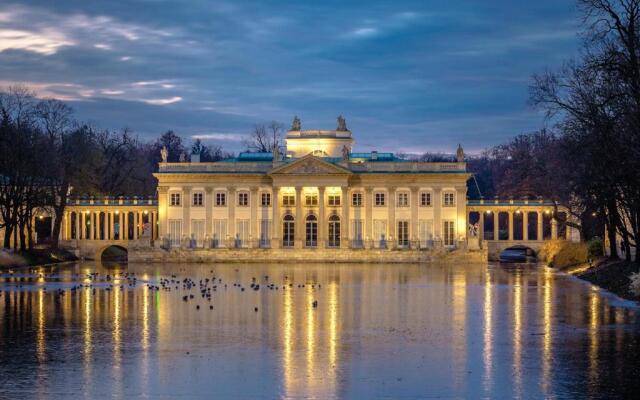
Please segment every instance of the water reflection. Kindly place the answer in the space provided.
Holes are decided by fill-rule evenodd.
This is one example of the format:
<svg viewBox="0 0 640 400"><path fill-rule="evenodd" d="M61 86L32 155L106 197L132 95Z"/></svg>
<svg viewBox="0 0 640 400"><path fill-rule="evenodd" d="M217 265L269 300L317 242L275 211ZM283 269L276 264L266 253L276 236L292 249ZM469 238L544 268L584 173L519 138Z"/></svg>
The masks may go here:
<svg viewBox="0 0 640 400"><path fill-rule="evenodd" d="M179 396L317 398L423 397L433 396L502 398L597 397L623 396L638 389L639 381L623 371L636 371L640 365L636 357L639 342L637 308L577 280L541 267L377 265L183 265L111 267L86 264L0 276L0 397L64 397L73 393L85 397L175 397ZM207 280L211 301L201 297L200 280ZM173 279L169 290L156 290L161 278ZM131 287L122 272L134 273L139 283ZM183 288L185 277L195 282L191 291ZM254 277L261 287L258 291L248 287Z"/></svg>

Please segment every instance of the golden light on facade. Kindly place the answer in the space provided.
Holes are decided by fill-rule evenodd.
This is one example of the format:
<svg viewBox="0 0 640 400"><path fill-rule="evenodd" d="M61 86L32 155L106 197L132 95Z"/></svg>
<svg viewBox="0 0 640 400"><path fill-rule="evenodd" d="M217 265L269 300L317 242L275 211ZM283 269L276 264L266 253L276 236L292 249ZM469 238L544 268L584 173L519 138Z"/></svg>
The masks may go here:
<svg viewBox="0 0 640 400"><path fill-rule="evenodd" d="M118 215L119 213L118 209L117 211L116 209L115 214Z"/></svg>
<svg viewBox="0 0 640 400"><path fill-rule="evenodd" d="M148 214L148 210L144 210L144 214L147 215Z"/></svg>

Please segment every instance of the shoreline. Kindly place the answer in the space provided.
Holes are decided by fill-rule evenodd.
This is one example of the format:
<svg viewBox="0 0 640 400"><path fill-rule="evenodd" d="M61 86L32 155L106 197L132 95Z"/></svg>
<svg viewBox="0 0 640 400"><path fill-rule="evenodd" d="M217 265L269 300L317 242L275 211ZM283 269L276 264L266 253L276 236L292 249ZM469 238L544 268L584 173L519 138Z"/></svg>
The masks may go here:
<svg viewBox="0 0 640 400"><path fill-rule="evenodd" d="M623 299L640 303L640 296L631 292L629 287L630 281L629 277L631 273L640 271L640 265L622 260L613 260L606 258L597 259L593 264L585 263L562 269L561 271L592 284L602 289L610 292L618 296Z"/></svg>
<svg viewBox="0 0 640 400"><path fill-rule="evenodd" d="M14 268L19 268L41 266L46 266L57 265L66 263L80 261L77 257L71 253L63 249L35 249L22 252L12 252L2 249L0 252L0 270L6 270Z"/></svg>

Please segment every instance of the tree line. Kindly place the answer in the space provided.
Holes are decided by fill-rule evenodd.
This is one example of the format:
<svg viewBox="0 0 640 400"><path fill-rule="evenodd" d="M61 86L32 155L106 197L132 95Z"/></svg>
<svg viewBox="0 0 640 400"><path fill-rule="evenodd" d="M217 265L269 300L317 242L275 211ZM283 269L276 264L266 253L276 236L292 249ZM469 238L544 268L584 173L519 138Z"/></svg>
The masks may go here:
<svg viewBox="0 0 640 400"><path fill-rule="evenodd" d="M100 129L75 119L73 109L63 102L55 99L40 99L28 88L17 86L0 91L0 228L4 228L3 247L10 248L12 238L17 233L19 248L24 251L33 245L34 215L45 209L53 213L52 246L57 248L62 219L68 201L71 196L146 196L155 194L156 181L152 174L157 170L161 147L169 149L169 161L177 162L182 155L199 153L202 161L215 161L233 156L216 145L207 145L198 140L188 145L174 131L167 131L154 141L141 141L127 129L116 131Z"/></svg>

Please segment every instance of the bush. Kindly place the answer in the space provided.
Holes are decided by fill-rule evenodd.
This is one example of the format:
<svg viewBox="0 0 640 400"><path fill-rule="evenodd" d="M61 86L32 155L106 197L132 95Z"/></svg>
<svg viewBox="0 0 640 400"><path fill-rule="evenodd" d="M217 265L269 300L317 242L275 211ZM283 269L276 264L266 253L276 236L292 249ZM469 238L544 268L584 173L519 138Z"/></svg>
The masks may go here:
<svg viewBox="0 0 640 400"><path fill-rule="evenodd" d="M603 242L601 238L597 237L596 237L587 242L587 244L589 256L593 258L603 256Z"/></svg>
<svg viewBox="0 0 640 400"><path fill-rule="evenodd" d="M629 277L630 281L629 287L629 291L636 296L640 296L640 272L634 272L636 273L632 273Z"/></svg>
<svg viewBox="0 0 640 400"><path fill-rule="evenodd" d="M589 258L589 251L588 246L584 243L578 243L562 240L553 240L545 242L538 254L539 260L547 263L549 266L557 268L564 268L578 264L585 263Z"/></svg>

